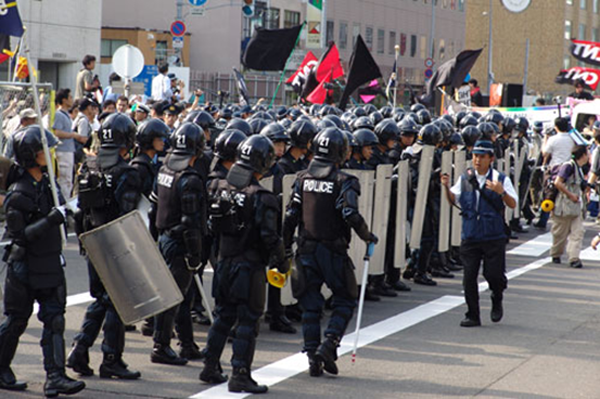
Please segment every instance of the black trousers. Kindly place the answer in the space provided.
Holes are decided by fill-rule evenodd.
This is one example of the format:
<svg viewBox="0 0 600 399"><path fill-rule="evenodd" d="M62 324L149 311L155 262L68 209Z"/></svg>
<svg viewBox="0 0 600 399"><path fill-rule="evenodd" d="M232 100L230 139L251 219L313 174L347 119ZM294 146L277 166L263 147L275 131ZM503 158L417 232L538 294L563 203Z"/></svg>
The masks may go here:
<svg viewBox="0 0 600 399"><path fill-rule="evenodd" d="M507 286L505 254L505 249L506 243L505 239L477 242L462 242L460 250L464 268L463 277L463 285L468 311L465 316L475 319L480 319L479 304L478 276L481 263L483 262L483 276L488 283L491 291L495 295L501 295Z"/></svg>

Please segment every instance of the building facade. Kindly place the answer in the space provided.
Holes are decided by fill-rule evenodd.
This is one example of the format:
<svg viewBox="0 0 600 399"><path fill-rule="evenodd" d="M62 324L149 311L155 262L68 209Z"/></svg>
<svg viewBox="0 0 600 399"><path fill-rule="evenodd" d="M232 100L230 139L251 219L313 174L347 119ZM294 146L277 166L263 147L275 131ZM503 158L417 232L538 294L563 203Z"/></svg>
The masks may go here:
<svg viewBox="0 0 600 399"><path fill-rule="evenodd" d="M583 64L571 57L569 49L571 39L596 41L600 40L600 0L556 0L532 1L524 11L517 13L509 11L501 1L476 0L468 2L467 11L466 48L484 48L482 55L471 72L471 76L478 79L483 91L487 93L488 85L487 70L488 72L489 27L490 3L492 8L492 71L495 82L500 83L525 84L524 91L532 95L549 97L572 92L572 88L567 85L559 85L553 82L560 70ZM527 39L529 39L529 49L527 57Z"/></svg>

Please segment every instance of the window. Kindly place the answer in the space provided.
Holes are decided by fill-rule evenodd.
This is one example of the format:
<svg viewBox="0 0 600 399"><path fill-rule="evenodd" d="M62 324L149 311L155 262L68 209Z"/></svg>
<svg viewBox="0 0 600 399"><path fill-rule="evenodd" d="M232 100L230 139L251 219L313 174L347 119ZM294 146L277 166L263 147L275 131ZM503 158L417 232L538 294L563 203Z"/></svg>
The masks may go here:
<svg viewBox="0 0 600 399"><path fill-rule="evenodd" d="M129 43L128 42L127 40L102 39L101 42L101 57L112 57L118 48Z"/></svg>
<svg viewBox="0 0 600 399"><path fill-rule="evenodd" d="M423 59L427 58L427 37L423 35L421 35L420 38L420 58Z"/></svg>
<svg viewBox="0 0 600 399"><path fill-rule="evenodd" d="M367 26L365 32L365 42L367 47L371 52L373 49L373 28L369 26Z"/></svg>
<svg viewBox="0 0 600 399"><path fill-rule="evenodd" d="M586 25L584 24L579 24L578 36L577 39L580 40L585 40L586 32Z"/></svg>
<svg viewBox="0 0 600 399"><path fill-rule="evenodd" d="M570 56L566 55L563 60L563 69L569 69L571 65L570 58Z"/></svg>
<svg viewBox="0 0 600 399"><path fill-rule="evenodd" d="M264 14L264 21L263 26L268 29L279 29L280 19L280 10L276 8L267 8Z"/></svg>
<svg viewBox="0 0 600 399"><path fill-rule="evenodd" d="M385 32L383 29L378 29L377 42L377 53L380 54L384 54L384 50Z"/></svg>
<svg viewBox="0 0 600 399"><path fill-rule="evenodd" d="M439 46L439 56L440 60L444 60L445 58L445 41L444 39L440 39Z"/></svg>
<svg viewBox="0 0 600 399"><path fill-rule="evenodd" d="M361 27L360 23L354 23L353 28L353 43L352 41L353 48L356 43L357 38L358 36L361 32Z"/></svg>
<svg viewBox="0 0 600 399"><path fill-rule="evenodd" d="M417 48L417 36L415 35L411 35L411 47L410 56L414 58L416 54Z"/></svg>
<svg viewBox="0 0 600 399"><path fill-rule="evenodd" d="M284 28L290 28L295 26L300 25L300 13L298 12L286 10L284 12Z"/></svg>
<svg viewBox="0 0 600 399"><path fill-rule="evenodd" d="M389 34L388 54L393 55L395 54L395 46L397 45L396 38L396 32L390 31Z"/></svg>
<svg viewBox="0 0 600 399"><path fill-rule="evenodd" d="M347 45L347 36L348 24L345 22L340 22L339 35L339 47L342 49L346 49Z"/></svg>
<svg viewBox="0 0 600 399"><path fill-rule="evenodd" d="M566 40L570 40L571 39L572 29L572 25L571 21L567 20L565 20L565 30L564 37Z"/></svg>
<svg viewBox="0 0 600 399"><path fill-rule="evenodd" d="M330 42L335 41L334 32L334 21L329 20L327 21L326 32L326 43L328 46Z"/></svg>
<svg viewBox="0 0 600 399"><path fill-rule="evenodd" d="M580 0L580 9L581 9L585 10L586 8L586 0Z"/></svg>
<svg viewBox="0 0 600 399"><path fill-rule="evenodd" d="M163 63L167 61L167 51L168 47L167 45L167 41L156 41L155 58L155 62L157 65Z"/></svg>

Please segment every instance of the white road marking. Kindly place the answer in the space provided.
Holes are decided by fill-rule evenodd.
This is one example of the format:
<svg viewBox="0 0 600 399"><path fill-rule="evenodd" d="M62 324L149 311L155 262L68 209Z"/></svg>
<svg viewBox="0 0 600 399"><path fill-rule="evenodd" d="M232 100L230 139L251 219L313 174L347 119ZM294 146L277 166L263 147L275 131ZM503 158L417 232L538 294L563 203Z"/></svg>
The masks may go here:
<svg viewBox="0 0 600 399"><path fill-rule="evenodd" d="M465 303L464 297L447 295L434 300L402 313L361 329L358 346L360 348L373 343L393 334L397 333L422 322L451 310ZM261 384L272 386L307 370L308 364L306 355L302 353L298 353L260 368L252 373L253 378ZM216 399L225 398L245 398L251 394L228 393L227 382L190 396L191 399L210 398ZM543 258L507 273L507 279L516 278L526 273L540 268L551 261L551 258ZM355 332L344 336L338 351L340 357L351 352L355 336ZM481 282L478 290L482 292L488 289L488 282Z"/></svg>
<svg viewBox="0 0 600 399"><path fill-rule="evenodd" d="M539 257L550 249L552 242L552 234L549 232L538 236L508 251L507 254L512 255L526 256L535 257Z"/></svg>

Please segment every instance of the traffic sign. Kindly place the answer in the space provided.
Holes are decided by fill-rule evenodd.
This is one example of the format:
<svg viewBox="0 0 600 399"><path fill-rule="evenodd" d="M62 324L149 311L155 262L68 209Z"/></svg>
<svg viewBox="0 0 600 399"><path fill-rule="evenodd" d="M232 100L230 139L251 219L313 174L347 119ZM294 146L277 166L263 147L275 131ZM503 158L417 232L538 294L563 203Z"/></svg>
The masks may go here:
<svg viewBox="0 0 600 399"><path fill-rule="evenodd" d="M431 68L427 68L424 72L425 77L428 79L430 79L433 75L433 70Z"/></svg>
<svg viewBox="0 0 600 399"><path fill-rule="evenodd" d="M207 3L207 0L189 0L189 3L193 6L202 6Z"/></svg>
<svg viewBox="0 0 600 399"><path fill-rule="evenodd" d="M434 63L433 59L429 57L424 62L425 67L429 69L433 67Z"/></svg>
<svg viewBox="0 0 600 399"><path fill-rule="evenodd" d="M172 47L175 49L182 49L184 46L184 38L182 37L173 37L172 40Z"/></svg>
<svg viewBox="0 0 600 399"><path fill-rule="evenodd" d="M184 22L179 20L172 22L170 30L172 35L177 37L185 35L186 31L186 26Z"/></svg>

